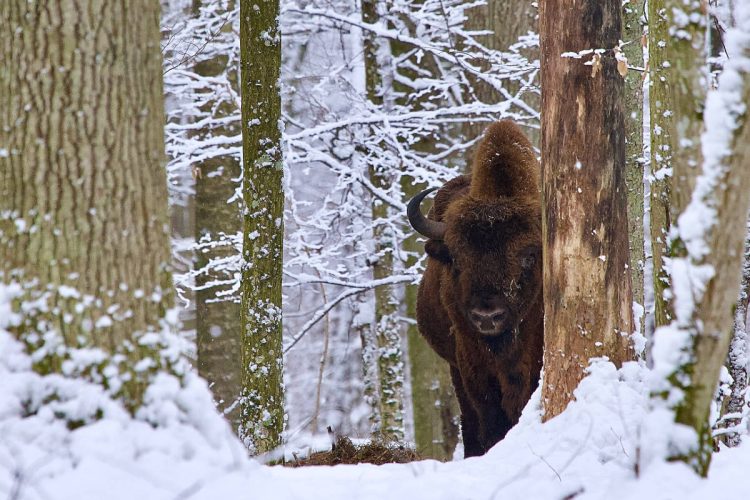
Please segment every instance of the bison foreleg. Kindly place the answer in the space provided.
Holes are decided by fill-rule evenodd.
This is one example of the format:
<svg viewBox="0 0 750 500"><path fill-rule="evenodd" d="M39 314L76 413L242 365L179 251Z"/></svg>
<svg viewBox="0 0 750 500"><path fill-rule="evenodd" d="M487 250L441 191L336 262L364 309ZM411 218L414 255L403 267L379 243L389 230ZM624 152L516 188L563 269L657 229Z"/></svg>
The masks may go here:
<svg viewBox="0 0 750 500"><path fill-rule="evenodd" d="M485 451L481 443L479 433L479 422L463 383L463 381L457 368L451 365L451 376L455 392L461 413L461 430L464 448L464 457L481 456Z"/></svg>

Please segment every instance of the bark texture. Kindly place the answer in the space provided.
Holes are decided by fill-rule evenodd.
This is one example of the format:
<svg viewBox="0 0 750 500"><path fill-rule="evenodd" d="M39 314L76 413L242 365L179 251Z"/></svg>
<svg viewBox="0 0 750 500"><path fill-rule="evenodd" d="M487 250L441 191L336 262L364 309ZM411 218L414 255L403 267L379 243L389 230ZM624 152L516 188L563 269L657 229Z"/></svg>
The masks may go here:
<svg viewBox="0 0 750 500"><path fill-rule="evenodd" d="M284 421L283 393L282 316L283 211L284 204L280 117L281 103L278 85L281 63L281 46L278 26L279 0L240 0L241 85L242 105L244 222L243 254L244 262L241 287L242 363L241 436L253 454L271 451L280 444Z"/></svg>
<svg viewBox="0 0 750 500"><path fill-rule="evenodd" d="M707 157L704 162L700 155L703 103L698 103L702 90L699 77L705 69L705 52L697 44L682 44L673 61L686 73L674 81L694 75L688 82L673 87L674 107L675 134L680 151L673 154L675 186L678 181L684 186L696 179L695 171L700 172L690 203L680 217L672 251L675 283L680 276L681 288L674 290L680 300L679 314L667 330L657 333L657 347L660 336L679 335L684 339L678 366L667 358L664 364L671 368L667 389L659 394L675 412L675 421L693 429L698 439L688 448L678 441L669 458L684 460L703 476L708 473L714 442L708 419L721 368L726 359L732 337L731 327L742 274L743 246L747 232L747 216L750 205L750 171L747 167L750 156L750 129L745 103L750 102L750 73L746 63L750 54L747 32L748 11L738 7L735 12L738 24L729 31L733 53L725 65L718 82L718 90L708 96L707 104L711 109L706 121L710 126L705 135ZM703 7L699 2L683 6L686 15L675 15L672 22L681 37L690 39L690 33L704 33L706 27Z"/></svg>
<svg viewBox="0 0 750 500"><path fill-rule="evenodd" d="M230 300L217 300L215 289L205 287L216 279L225 278L214 271L209 270L196 276L196 312L197 358L198 371L209 383L219 410L225 414L235 430L239 427L240 408L237 404L241 390L241 350L240 303ZM242 217L239 203L228 203L236 188L235 182L241 175L241 159L228 154L221 156L216 156L195 164L195 241L206 239L217 240L221 234L234 234L242 230ZM226 99L208 99L201 109L221 125L210 124L198 133L204 136L231 137L241 134L240 122L225 120L239 112L234 102ZM196 64L194 70L198 75L209 77L238 72L236 62L225 55L217 55ZM229 257L235 251L230 247L224 245L207 248L195 255L195 269L203 269L211 260ZM203 2L196 0L193 4L193 14L197 16ZM216 13L224 16L235 8L231 1L225 11ZM238 86L237 77L229 80ZM231 29L230 23L225 29Z"/></svg>
<svg viewBox="0 0 750 500"><path fill-rule="evenodd" d="M48 307L31 309L15 332L34 350L44 343L35 333L58 332L66 349L41 359L36 368L44 372L57 371L71 349L97 347L111 353L123 353L132 363L147 355L137 340L138 333L161 329L159 323L171 302L171 278L167 268L170 260L163 130L164 122L158 2L139 0L111 4L103 16L98 3L88 0L51 0L44 2L0 1L0 24L6 28L0 45L0 281L24 283L23 302L43 301ZM121 389L127 403L138 404L140 375ZM122 361L122 370L133 364Z"/></svg>
<svg viewBox="0 0 750 500"><path fill-rule="evenodd" d="M703 476L707 474L713 445L708 424L710 405L719 377L721 367L726 359L732 337L733 307L736 301L742 274L740 270L744 253L743 245L746 228L746 217L750 203L750 171L747 167L747 162L750 157L750 130L746 115L741 118L742 125L737 129L731 149L733 153L726 161L729 167L715 191L717 222L708 239L709 246L712 250L700 264L710 265L715 270L702 298L696 303L694 323L697 335L694 340L694 360L684 371L689 374L689 384L683 388L685 392L684 400L677 408L675 420L695 429L699 437L699 448L696 456L686 458ZM750 78L745 74L745 86L743 102L750 102Z"/></svg>
<svg viewBox="0 0 750 500"><path fill-rule="evenodd" d="M642 306L644 305L644 264L645 260L644 237L644 162L643 139L643 76L639 71L628 70L624 78L625 134L626 179L628 206L628 226L630 257L629 265L632 285L633 300ZM623 37L624 41L629 43L622 49L628 65L632 67L643 67L642 27L640 22L645 3L641 0L635 0L624 3L622 7ZM644 332L644 319L642 316L637 322L640 334Z"/></svg>
<svg viewBox="0 0 750 500"><path fill-rule="evenodd" d="M404 439L404 369L401 345L401 330L398 319L398 300L396 287L385 285L375 289L375 338L378 350L377 355L381 425L379 431L383 438L399 441ZM371 33L367 33L363 41L365 69L366 98L376 106L383 107L391 97L387 89L392 88L391 52L387 41L379 40ZM380 200L373 198L372 205L373 236L375 244L374 252L379 257L372 263L374 280L387 278L393 274L394 266L395 235L389 225L384 223L389 217L391 208ZM379 0L362 0L362 16L365 23L377 24L386 6ZM369 169L370 182L377 188L386 191L390 189L394 179L378 165L370 164Z"/></svg>
<svg viewBox="0 0 750 500"><path fill-rule="evenodd" d="M590 358L605 356L618 365L632 357L628 336L632 329L632 295L628 270L627 205L625 178L625 145L622 102L623 80L617 70L613 51L621 37L620 2L588 0L574 4L556 0L546 0L540 3L540 21L542 84L542 148L545 338L545 369L542 395L545 420L559 414L569 402ZM603 54L596 74L579 59L561 57L562 53L594 48L610 49Z"/></svg>
<svg viewBox="0 0 750 500"><path fill-rule="evenodd" d="M702 161L699 140L703 125L703 103L706 91L705 67L696 61L705 61L705 21L700 2L693 1L686 5L678 0L649 2L649 45L652 171L653 175L651 201L651 229L655 302L654 318L656 327L667 325L674 318L669 291L670 281L664 258L673 255L669 238L670 229L689 202L695 185L695 180ZM697 14L696 22L685 22L689 14ZM676 19L675 12L682 14Z"/></svg>

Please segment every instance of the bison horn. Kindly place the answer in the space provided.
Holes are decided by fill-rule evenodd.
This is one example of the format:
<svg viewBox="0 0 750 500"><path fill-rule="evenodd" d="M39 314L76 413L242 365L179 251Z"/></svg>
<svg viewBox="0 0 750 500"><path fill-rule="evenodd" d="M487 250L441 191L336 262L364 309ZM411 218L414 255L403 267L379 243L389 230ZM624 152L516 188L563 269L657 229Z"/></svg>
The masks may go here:
<svg viewBox="0 0 750 500"><path fill-rule="evenodd" d="M445 223L431 220L425 217L420 210L420 205L422 201L426 196L438 188L432 188L423 191L413 197L409 202L407 206L407 215L410 223L414 230L428 238L436 240L443 240L446 231L446 227Z"/></svg>

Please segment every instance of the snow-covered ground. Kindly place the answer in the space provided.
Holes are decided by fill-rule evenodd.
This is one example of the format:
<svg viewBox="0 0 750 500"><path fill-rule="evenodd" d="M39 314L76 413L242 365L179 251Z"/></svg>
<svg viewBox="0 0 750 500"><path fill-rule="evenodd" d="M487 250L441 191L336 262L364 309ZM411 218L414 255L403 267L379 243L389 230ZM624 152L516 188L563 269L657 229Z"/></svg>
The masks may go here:
<svg viewBox="0 0 750 500"><path fill-rule="evenodd" d="M246 457L241 444L213 409L208 388L197 375L188 375L182 388L176 378L165 375L151 387L144 411L134 420L97 386L55 375L43 377L30 371L30 359L0 321L0 493L10 499L142 500L155 499L355 499L565 499L694 499L741 498L750 486L750 443L715 454L708 480L699 479L682 463L667 463L659 458L659 426L648 411L648 368L633 362L618 370L606 361L595 362L577 391L575 400L563 414L544 424L540 422L538 397L530 402L520 423L484 457L441 463L429 460L402 465L349 465L292 469L266 466ZM70 431L55 414L76 415L87 424Z"/></svg>

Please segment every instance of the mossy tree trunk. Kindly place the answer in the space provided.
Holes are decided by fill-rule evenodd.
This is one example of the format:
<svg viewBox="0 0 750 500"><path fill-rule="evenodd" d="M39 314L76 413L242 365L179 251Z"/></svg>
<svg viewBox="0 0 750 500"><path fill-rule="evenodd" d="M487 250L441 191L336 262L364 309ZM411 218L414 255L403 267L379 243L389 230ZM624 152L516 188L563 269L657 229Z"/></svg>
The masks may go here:
<svg viewBox="0 0 750 500"><path fill-rule="evenodd" d="M56 372L75 349L99 348L109 353L106 364L134 377L117 392L131 409L136 408L151 369L136 372L135 363L152 356L154 370L162 364L156 352L139 343L139 334L163 329L161 322L172 303L164 144L164 120L158 1L142 0L113 4L103 16L97 3L90 0L49 0L45 2L6 0L0 3L0 24L6 28L0 47L0 281L22 283L24 293L19 299L29 308L14 333L32 350L40 352L45 341L61 341L64 347L37 361L37 371ZM90 369L108 381L101 365Z"/></svg>
<svg viewBox="0 0 750 500"><path fill-rule="evenodd" d="M378 433L384 438L398 441L404 439L404 368L401 344L401 328L398 316L399 301L396 286L384 285L375 289L375 338L378 349L377 358L381 425ZM376 106L383 107L391 97L392 75L390 47L387 41L378 39L371 32L367 32L363 39L366 95L367 99ZM395 235L387 222L390 218L392 208L373 196L372 203L372 216L374 247L373 277L377 280L392 276L394 268ZM391 189L394 178L381 165L369 164L369 178L374 187L385 191ZM381 0L362 0L362 18L365 23L378 24L386 7Z"/></svg>
<svg viewBox="0 0 750 500"><path fill-rule="evenodd" d="M643 138L643 78L640 72L629 69L625 76L624 98L625 114L624 118L625 138L626 178L628 205L628 226L630 257L629 265L632 285L633 300L644 307L644 266L645 260L644 237L644 161ZM631 0L622 5L623 38L625 42L630 42L622 48L629 67L643 67L643 54L641 18L643 14L644 4L643 0ZM644 315L638 319L639 333L644 334Z"/></svg>
<svg viewBox="0 0 750 500"><path fill-rule="evenodd" d="M542 158L545 333L545 368L542 395L545 420L558 414L567 406L590 358L605 356L618 365L632 357L628 336L632 331L632 298L628 262L627 192L625 182L625 146L623 104L623 78L619 75L613 49L621 38L620 2L587 0L574 4L556 0L543 0L540 5L540 24L542 83ZM576 52L594 48L607 48L595 73L579 59L560 57L563 52Z"/></svg>
<svg viewBox="0 0 750 500"><path fill-rule="evenodd" d="M733 39L726 44L735 51L725 64L716 89L705 101L711 127L705 132L708 143L706 159L701 157L701 138L704 104L702 100L706 54L701 40L705 40L706 20L702 5L698 2L687 5L667 3L664 7L668 13L682 12L670 21L680 38L669 57L670 67L679 68L680 74L670 75L673 103L673 163L675 191L681 191L672 197L672 208L681 207L671 254L676 298L675 318L668 327L657 330L654 349L656 373L664 373L663 387L654 394L656 402L661 400L675 415L675 422L691 428L695 433L696 440L688 445L684 439L671 443L669 458L684 460L702 475L707 475L714 444L708 419L721 368L726 359L732 336L731 326L740 283L744 243L747 230L747 215L750 203L750 171L747 167L750 156L750 127L745 104L750 101L750 72L747 65L750 51L746 26L750 11L745 5L738 4L735 15L743 17L739 25L727 33ZM666 348L663 352L658 348L663 337ZM684 195L689 186L697 186L692 193Z"/></svg>
<svg viewBox="0 0 750 500"><path fill-rule="evenodd" d="M664 259L673 255L669 238L670 229L689 202L701 163L700 134L703 125L703 103L707 87L705 61L705 15L699 1L687 6L676 0L657 0L649 3L649 41L651 145L653 179L651 189L651 229L655 302L654 318L656 327L667 325L674 317L669 290L670 280ZM675 12L680 13L691 10L690 15L697 15L698 22L687 21L684 27L682 14L675 20ZM681 36L673 36L670 31L678 30Z"/></svg>
<svg viewBox="0 0 750 500"><path fill-rule="evenodd" d="M253 454L271 451L280 444L284 424L282 326L283 212L284 207L283 174L280 122L281 103L278 85L281 63L281 44L278 26L279 0L240 0L241 91L242 101L244 226L241 296L242 360L241 436Z"/></svg>
<svg viewBox="0 0 750 500"><path fill-rule="evenodd" d="M196 293L197 366L199 372L209 383L219 410L225 412L235 431L239 426L239 401L241 386L241 352L240 303L230 300L217 300L215 289L205 287L213 281L225 277L209 270L196 276ZM240 158L227 153L195 164L195 238L197 242L204 239L217 240L221 234L231 235L240 231L242 226L241 208L239 203L227 203L236 191L235 181L241 176ZM237 79L232 76L239 71L234 62L225 54L217 54L194 65L194 70L199 76L212 77L230 73L230 82L239 85ZM217 121L236 115L239 111L233 101L208 99L201 109ZM211 260L229 257L234 250L224 245L207 247L195 255L194 269L203 269ZM196 133L203 137L220 136L230 137L239 135L242 127L239 122L222 121L220 125L211 124ZM192 8L194 16L198 16L205 0L194 0ZM234 9L234 2L230 2L223 13L218 11L216 15L226 15ZM231 22L224 29L231 29Z"/></svg>

